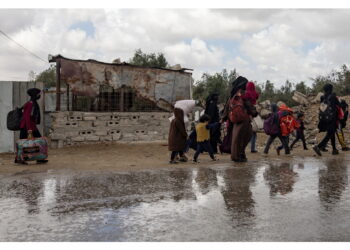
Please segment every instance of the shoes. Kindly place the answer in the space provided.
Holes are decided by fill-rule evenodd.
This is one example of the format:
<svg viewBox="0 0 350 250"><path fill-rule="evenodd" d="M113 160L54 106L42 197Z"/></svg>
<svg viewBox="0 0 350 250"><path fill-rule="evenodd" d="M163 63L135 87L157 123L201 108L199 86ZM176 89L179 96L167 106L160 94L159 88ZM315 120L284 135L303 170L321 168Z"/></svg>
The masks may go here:
<svg viewBox="0 0 350 250"><path fill-rule="evenodd" d="M280 155L280 149L278 148L276 148L277 155Z"/></svg>
<svg viewBox="0 0 350 250"><path fill-rule="evenodd" d="M313 149L316 153L317 155L322 156L320 149L318 146L314 146Z"/></svg>
<svg viewBox="0 0 350 250"><path fill-rule="evenodd" d="M15 159L14 163L18 164L27 165L29 164L27 162Z"/></svg>
<svg viewBox="0 0 350 250"><path fill-rule="evenodd" d="M37 164L44 164L48 162L48 160L37 160Z"/></svg>
<svg viewBox="0 0 350 250"><path fill-rule="evenodd" d="M350 149L349 147L346 147L342 148L342 151L349 151Z"/></svg>
<svg viewBox="0 0 350 250"><path fill-rule="evenodd" d="M175 160L170 160L169 163L172 164L177 164L179 163Z"/></svg>
<svg viewBox="0 0 350 250"><path fill-rule="evenodd" d="M244 160L244 158L240 158L238 159L234 159L231 161L242 163L243 162L247 162L247 161L246 157Z"/></svg>
<svg viewBox="0 0 350 250"><path fill-rule="evenodd" d="M325 148L319 148L320 151L324 152L328 152L329 151Z"/></svg>
<svg viewBox="0 0 350 250"><path fill-rule="evenodd" d="M189 159L185 156L183 156L179 158L179 161L182 162L187 162L188 160Z"/></svg>
<svg viewBox="0 0 350 250"><path fill-rule="evenodd" d="M258 151L256 150L252 150L251 153L258 153Z"/></svg>
<svg viewBox="0 0 350 250"><path fill-rule="evenodd" d="M219 159L218 160L215 156L212 160L213 161L218 161Z"/></svg>
<svg viewBox="0 0 350 250"><path fill-rule="evenodd" d="M191 161L195 164L199 163L199 161L194 159Z"/></svg>
<svg viewBox="0 0 350 250"><path fill-rule="evenodd" d="M338 155L339 153L340 152L336 149L335 148L332 152L332 155Z"/></svg>
<svg viewBox="0 0 350 250"><path fill-rule="evenodd" d="M308 148L304 148L304 150L308 150Z"/></svg>

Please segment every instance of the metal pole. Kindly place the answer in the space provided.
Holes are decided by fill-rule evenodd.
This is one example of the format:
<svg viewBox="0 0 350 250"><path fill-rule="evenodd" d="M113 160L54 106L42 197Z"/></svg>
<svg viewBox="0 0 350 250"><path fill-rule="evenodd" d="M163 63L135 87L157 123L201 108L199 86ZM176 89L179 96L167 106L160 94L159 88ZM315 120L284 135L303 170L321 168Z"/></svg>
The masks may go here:
<svg viewBox="0 0 350 250"><path fill-rule="evenodd" d="M56 111L60 111L61 101L61 92L60 94L61 87L60 70L61 66L60 59L57 59L56 64Z"/></svg>

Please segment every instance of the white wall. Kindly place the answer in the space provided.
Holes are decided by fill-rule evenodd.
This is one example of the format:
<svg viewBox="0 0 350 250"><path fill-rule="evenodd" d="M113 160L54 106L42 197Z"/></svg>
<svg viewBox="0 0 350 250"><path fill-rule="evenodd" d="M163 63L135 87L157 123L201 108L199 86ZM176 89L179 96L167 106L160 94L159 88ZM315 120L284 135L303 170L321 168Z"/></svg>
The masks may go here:
<svg viewBox="0 0 350 250"><path fill-rule="evenodd" d="M5 152L13 152L14 148L14 132L8 130L6 125L8 112L12 110L13 108L13 86L12 82L0 82L0 153Z"/></svg>

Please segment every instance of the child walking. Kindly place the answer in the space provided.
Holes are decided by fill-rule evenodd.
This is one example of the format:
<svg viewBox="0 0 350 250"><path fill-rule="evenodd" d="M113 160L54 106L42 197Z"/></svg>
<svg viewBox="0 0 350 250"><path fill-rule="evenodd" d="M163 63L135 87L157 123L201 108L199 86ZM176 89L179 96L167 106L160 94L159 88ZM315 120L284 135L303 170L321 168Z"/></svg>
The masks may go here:
<svg viewBox="0 0 350 250"><path fill-rule="evenodd" d="M172 153L171 152L170 164L174 164L179 163L176 161L176 157L179 153L180 159L180 161L185 162L187 161L187 158L184 153L185 147L186 146L187 134L184 122L184 111L181 109L175 108L174 111L175 119L172 120L170 125L168 141L168 148Z"/></svg>
<svg viewBox="0 0 350 250"><path fill-rule="evenodd" d="M304 133L305 128L304 123L304 114L302 113L298 113L297 118L297 122L298 122L300 126L296 129L296 137L295 139L290 146L290 149L291 151L296 142L299 142L297 141L302 140L304 150L308 150L308 147L307 149Z"/></svg>
<svg viewBox="0 0 350 250"><path fill-rule="evenodd" d="M193 162L196 163L198 162L198 157L201 152L206 151L208 152L212 160L215 161L217 160L214 155L213 150L210 144L210 129L215 127L219 125L221 123L215 122L217 123L208 124L211 118L207 115L205 114L200 117L199 122L196 126L197 142L197 149L194 155Z"/></svg>

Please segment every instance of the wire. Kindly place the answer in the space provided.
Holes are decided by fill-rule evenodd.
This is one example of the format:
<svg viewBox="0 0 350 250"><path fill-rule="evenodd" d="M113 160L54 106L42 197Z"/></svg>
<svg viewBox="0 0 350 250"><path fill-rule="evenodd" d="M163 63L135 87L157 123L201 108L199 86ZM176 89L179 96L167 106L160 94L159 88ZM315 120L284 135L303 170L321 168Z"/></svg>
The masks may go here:
<svg viewBox="0 0 350 250"><path fill-rule="evenodd" d="M48 62L35 54L27 49L23 46L14 40L10 37L4 32L1 30L0 29L0 33L8 39L10 40L25 50L30 54L40 60L46 63L48 63Z"/></svg>

